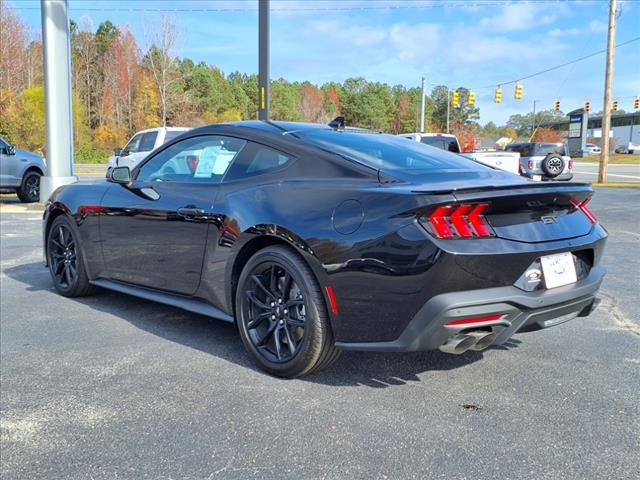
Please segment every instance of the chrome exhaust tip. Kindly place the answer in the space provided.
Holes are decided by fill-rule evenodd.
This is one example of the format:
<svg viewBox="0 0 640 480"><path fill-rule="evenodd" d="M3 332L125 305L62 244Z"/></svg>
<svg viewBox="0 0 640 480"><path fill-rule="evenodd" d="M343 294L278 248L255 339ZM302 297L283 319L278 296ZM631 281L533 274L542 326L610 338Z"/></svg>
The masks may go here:
<svg viewBox="0 0 640 480"><path fill-rule="evenodd" d="M478 331L474 332L469 332L465 334L474 339L474 344L469 349L476 351L480 351L484 350L490 346L494 341L496 337L496 333L493 332Z"/></svg>
<svg viewBox="0 0 640 480"><path fill-rule="evenodd" d="M474 346L477 340L473 337L465 334L466 335L457 335L449 339L446 343L439 347L439 350L445 353L454 354L458 355L463 353Z"/></svg>

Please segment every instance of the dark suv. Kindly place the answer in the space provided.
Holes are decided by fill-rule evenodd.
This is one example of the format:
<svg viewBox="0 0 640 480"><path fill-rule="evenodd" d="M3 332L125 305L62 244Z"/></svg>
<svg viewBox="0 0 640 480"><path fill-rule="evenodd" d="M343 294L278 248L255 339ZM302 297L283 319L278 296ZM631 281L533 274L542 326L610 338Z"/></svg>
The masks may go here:
<svg viewBox="0 0 640 480"><path fill-rule="evenodd" d="M564 143L552 143L530 142L508 145L504 150L520 153L521 175L537 180L571 180L573 177L572 169L573 165L573 160L567 155Z"/></svg>

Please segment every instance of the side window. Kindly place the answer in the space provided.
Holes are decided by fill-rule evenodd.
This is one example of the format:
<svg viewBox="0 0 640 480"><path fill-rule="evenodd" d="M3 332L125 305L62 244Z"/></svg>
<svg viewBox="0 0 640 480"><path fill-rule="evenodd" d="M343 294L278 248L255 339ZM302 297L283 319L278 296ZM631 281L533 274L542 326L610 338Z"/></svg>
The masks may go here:
<svg viewBox="0 0 640 480"><path fill-rule="evenodd" d="M143 134L137 151L142 152L150 151L154 148L156 140L158 133L157 131L153 132L150 132Z"/></svg>
<svg viewBox="0 0 640 480"><path fill-rule="evenodd" d="M239 161L234 163L225 180L234 180L265 173L279 168L288 163L292 158L278 151L259 144L251 143Z"/></svg>
<svg viewBox="0 0 640 480"><path fill-rule="evenodd" d="M128 143L124 148L123 150L125 150L129 152L129 153L133 153L138 152L138 148L143 134L136 134Z"/></svg>
<svg viewBox="0 0 640 480"><path fill-rule="evenodd" d="M136 179L144 181L210 182L219 182L226 172L232 162L245 145L247 141L229 137L207 135L190 138L179 142L159 152L141 166Z"/></svg>
<svg viewBox="0 0 640 480"><path fill-rule="evenodd" d="M455 139L451 139L445 142L448 142L448 146L447 150L451 152L458 153L460 153L460 149L459 148L458 143Z"/></svg>
<svg viewBox="0 0 640 480"><path fill-rule="evenodd" d="M7 145L1 138L0 141L0 154L6 154Z"/></svg>

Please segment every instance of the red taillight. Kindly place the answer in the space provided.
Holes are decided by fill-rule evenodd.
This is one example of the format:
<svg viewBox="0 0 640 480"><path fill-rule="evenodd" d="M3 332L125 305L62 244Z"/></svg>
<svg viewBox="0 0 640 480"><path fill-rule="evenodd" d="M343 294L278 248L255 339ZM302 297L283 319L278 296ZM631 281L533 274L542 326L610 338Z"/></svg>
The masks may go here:
<svg viewBox="0 0 640 480"><path fill-rule="evenodd" d="M568 162L568 169L571 170L572 170L573 166L573 159L570 158Z"/></svg>
<svg viewBox="0 0 640 480"><path fill-rule="evenodd" d="M502 320L506 315L502 314L495 314L497 315L492 315L481 317L477 317L461 319L452 321L445 324L447 326L451 326L468 324L487 323L493 322L498 320Z"/></svg>
<svg viewBox="0 0 640 480"><path fill-rule="evenodd" d="M572 199L571 202L574 206L584 214L591 224L597 224L597 219L593 212L586 207L591 200L591 196L585 200L581 202L575 199Z"/></svg>
<svg viewBox="0 0 640 480"><path fill-rule="evenodd" d="M531 160L530 159L527 163L529 171L530 169L531 171L534 167L534 162Z"/></svg>
<svg viewBox="0 0 640 480"><path fill-rule="evenodd" d="M435 236L439 238L461 238L488 237L492 236L492 231L487 222L483 214L488 209L488 204L466 204L455 206L441 206L435 209L433 213L428 217L428 221Z"/></svg>

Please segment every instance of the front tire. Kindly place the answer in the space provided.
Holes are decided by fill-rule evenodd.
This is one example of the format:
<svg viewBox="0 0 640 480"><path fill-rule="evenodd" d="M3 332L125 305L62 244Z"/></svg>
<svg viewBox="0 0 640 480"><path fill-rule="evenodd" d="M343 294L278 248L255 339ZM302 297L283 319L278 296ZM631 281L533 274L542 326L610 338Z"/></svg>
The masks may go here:
<svg viewBox="0 0 640 480"><path fill-rule="evenodd" d="M68 297L79 297L93 294L96 288L89 283L89 279L84 264L83 254L76 225L66 215L60 215L53 222L47 235L47 261L54 286L61 295Z"/></svg>
<svg viewBox="0 0 640 480"><path fill-rule="evenodd" d="M259 366L273 375L291 378L303 375L327 366L338 358L339 351L335 346L324 299L319 286L310 269L296 253L282 246L272 246L259 251L250 258L240 276L235 298L237 324L243 344Z"/></svg>
<svg viewBox="0 0 640 480"><path fill-rule="evenodd" d="M30 171L25 174L21 185L17 191L17 195L20 200L25 203L34 203L39 201L40 189L40 181L41 177L40 173L34 171Z"/></svg>

